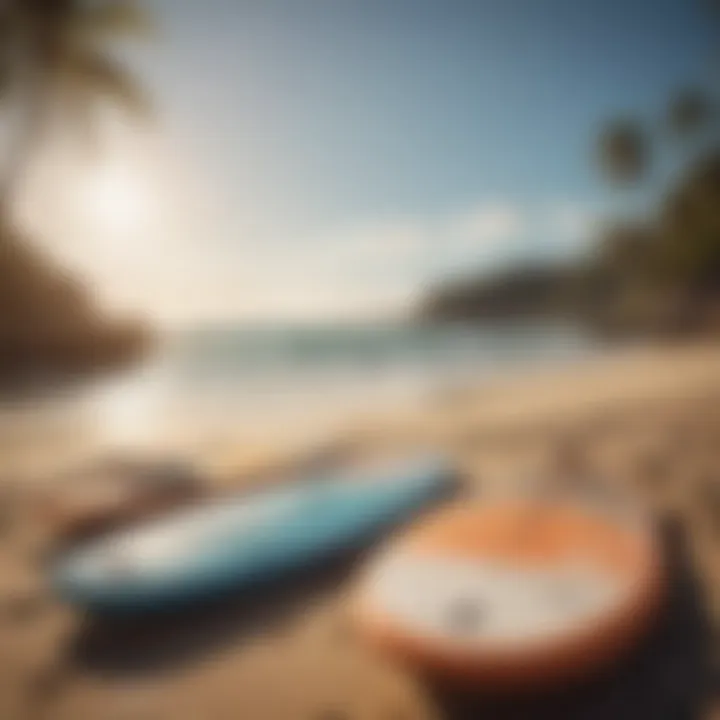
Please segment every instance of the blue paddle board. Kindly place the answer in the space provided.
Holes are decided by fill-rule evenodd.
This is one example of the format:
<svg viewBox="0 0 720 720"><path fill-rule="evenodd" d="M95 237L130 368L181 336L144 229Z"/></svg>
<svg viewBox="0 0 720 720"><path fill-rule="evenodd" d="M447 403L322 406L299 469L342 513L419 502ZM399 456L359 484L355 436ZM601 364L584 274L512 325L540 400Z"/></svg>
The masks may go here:
<svg viewBox="0 0 720 720"><path fill-rule="evenodd" d="M214 598L278 578L294 570L316 565L340 552L354 549L449 491L453 478L452 468L441 458L433 456L342 474L313 481L296 482L281 487L225 497L117 532L68 552L54 564L52 582L60 597L95 612L146 612Z"/></svg>

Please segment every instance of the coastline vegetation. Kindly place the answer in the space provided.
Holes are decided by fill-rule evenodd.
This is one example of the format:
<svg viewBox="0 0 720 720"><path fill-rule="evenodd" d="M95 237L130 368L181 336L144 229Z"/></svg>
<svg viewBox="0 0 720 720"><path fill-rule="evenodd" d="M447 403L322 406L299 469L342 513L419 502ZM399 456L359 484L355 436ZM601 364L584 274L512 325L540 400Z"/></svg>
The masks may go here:
<svg viewBox="0 0 720 720"><path fill-rule="evenodd" d="M595 149L598 168L610 183L629 191L643 186L659 193L651 214L636 212L636 219L605 222L589 253L575 263L518 266L490 275L482 273L441 281L423 297L417 314L424 320L499 320L522 317L566 318L610 334L678 336L714 334L720 331L720 116L716 91L711 83L679 90L670 99L664 112L649 122L640 123L630 115L610 121L598 136Z"/></svg>

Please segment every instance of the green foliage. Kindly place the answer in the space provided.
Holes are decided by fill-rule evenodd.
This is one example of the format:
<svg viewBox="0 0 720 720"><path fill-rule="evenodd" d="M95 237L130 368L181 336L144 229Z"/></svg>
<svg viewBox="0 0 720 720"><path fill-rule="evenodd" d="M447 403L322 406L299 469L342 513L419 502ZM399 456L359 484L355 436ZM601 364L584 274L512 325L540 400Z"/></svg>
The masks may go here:
<svg viewBox="0 0 720 720"><path fill-rule="evenodd" d="M527 266L513 269L488 278L482 275L452 280L436 288L427 298L421 310L421 316L430 319L482 319L486 320L520 318L530 316L540 317L555 316L564 312L573 291L574 273L553 266Z"/></svg>
<svg viewBox="0 0 720 720"><path fill-rule="evenodd" d="M696 133L708 124L715 114L715 105L712 98L700 88L688 88L681 91L671 100L668 110L667 123L671 131L682 137Z"/></svg>
<svg viewBox="0 0 720 720"><path fill-rule="evenodd" d="M557 314L589 320L596 327L611 331L674 333L719 330L720 306L720 125L717 110L717 99L708 89L689 87L673 95L662 118L644 125L631 117L619 118L607 124L598 136L595 151L600 170L613 184L635 185L648 176L652 164L662 169L668 159L675 165L672 186L660 196L655 214L645 221L616 223L603 233L590 256L571 268L525 268L491 277L480 277L448 282L430 292L421 312L434 318L505 317L509 315ZM720 1L707 0L708 18L712 21L720 20Z"/></svg>
<svg viewBox="0 0 720 720"><path fill-rule="evenodd" d="M664 273L675 284L704 293L720 293L720 151L703 158L691 167L677 189L668 196L661 208L661 232L656 252L661 262Z"/></svg>
<svg viewBox="0 0 720 720"><path fill-rule="evenodd" d="M596 263L599 271L612 280L613 290L604 305L622 324L639 327L683 325L688 328L702 327L701 319L711 307L720 306L720 138L718 132L715 97L701 88L686 88L671 98L664 123L683 144L673 149L670 139L661 135L655 138L638 124L622 120L610 124L600 138L602 168L614 179L638 180L646 169L648 154L660 154L666 148L675 151L673 157L680 170L679 178L660 200L654 219L644 226L626 226L617 228L601 239ZM686 142L697 139L703 140L698 145Z"/></svg>
<svg viewBox="0 0 720 720"><path fill-rule="evenodd" d="M6 173L6 185L13 185L49 133L62 133L66 136L87 139L100 127L98 111L108 104L137 118L146 119L150 113L150 99L131 71L120 62L115 51L115 40L138 34L149 25L146 16L132 0L108 0L90 3L79 0L8 0L0 11L0 78L16 91L7 99L18 105L24 120L18 131L16 157Z"/></svg>
<svg viewBox="0 0 720 720"><path fill-rule="evenodd" d="M78 93L72 103L90 108L94 100L108 99L137 117L149 117L151 105L148 96L137 84L129 71L117 60L94 51L85 51L67 59L66 69L69 83L73 84Z"/></svg>
<svg viewBox="0 0 720 720"><path fill-rule="evenodd" d="M601 167L611 180L621 182L633 182L638 180L646 173L649 162L649 149L646 137L640 125L630 120L618 120L611 124L601 133L598 144L598 154Z"/></svg>
<svg viewBox="0 0 720 720"><path fill-rule="evenodd" d="M571 268L519 268L490 278L476 277L447 283L431 292L423 308L423 314L432 318L500 318L546 315L578 318L606 332L647 333L673 333L704 332L718 329L714 308L720 308L720 154L719 150L705 152L687 161L687 166L667 193L660 198L655 216L645 221L617 223L606 229L587 258ZM622 122L611 126L607 136L616 140L604 146L615 173L612 177L627 180L638 178L644 165L638 147L647 145L647 140L639 141L639 127ZM682 128L702 128L699 112L693 110L693 122L686 121Z"/></svg>
<svg viewBox="0 0 720 720"><path fill-rule="evenodd" d="M105 35L114 36L120 35L145 36L151 32L152 24L148 15L137 3L130 0L110 0L102 3L97 3L80 9L76 25L78 29L96 39Z"/></svg>

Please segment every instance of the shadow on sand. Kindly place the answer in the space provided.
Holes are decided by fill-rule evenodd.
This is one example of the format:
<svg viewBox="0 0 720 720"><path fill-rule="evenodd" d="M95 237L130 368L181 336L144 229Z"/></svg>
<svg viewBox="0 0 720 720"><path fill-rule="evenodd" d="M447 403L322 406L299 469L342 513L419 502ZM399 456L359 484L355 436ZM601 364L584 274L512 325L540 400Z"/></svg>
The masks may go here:
<svg viewBox="0 0 720 720"><path fill-rule="evenodd" d="M308 608L322 599L336 593L376 544L368 537L357 539L353 546L337 548L331 561L285 573L280 580L265 583L250 591L226 595L224 599L193 608L172 610L164 607L161 612L145 616L127 617L115 615L109 617L87 616L70 648L70 663L85 672L119 675L144 675L172 670L194 662L206 655L215 654L223 649L280 628L284 622L296 622ZM462 489L462 477L454 474L418 511L459 496ZM303 467L303 472L331 479L330 471L335 455L320 454ZM398 526L414 521L412 516Z"/></svg>
<svg viewBox="0 0 720 720"><path fill-rule="evenodd" d="M654 629L639 648L619 666L600 678L554 694L530 695L508 699L497 699L437 689L435 695L444 717L454 720L468 720L482 717L502 720L701 720L713 680L711 663L712 633L704 611L701 591L690 565L683 531L675 522L667 521L660 527L670 576L670 592L665 609Z"/></svg>
<svg viewBox="0 0 720 720"><path fill-rule="evenodd" d="M321 568L296 572L279 582L267 583L251 592L243 591L242 597L234 596L197 607L165 611L154 615L133 617L113 616L87 616L71 646L71 659L74 665L87 672L126 676L145 675L172 671L218 653L225 648L262 636L266 632L280 630L284 623L296 622L303 612L326 597L330 596L342 586L366 554L366 550L346 552Z"/></svg>
<svg viewBox="0 0 720 720"><path fill-rule="evenodd" d="M711 631L703 611L702 596L688 559L682 530L668 522L661 529L671 576L671 589L665 612L654 630L639 649L611 674L553 695L512 697L504 700L436 689L432 692L443 717L454 720L488 717L498 720L638 720L693 720L700 717L711 687ZM195 609L144 619L88 618L72 646L73 664L86 671L116 675L157 673L195 662L226 647L259 635L286 622L296 621L303 610L318 599L328 596L342 586L365 553L354 553L340 558L331 566L265 587L249 596Z"/></svg>

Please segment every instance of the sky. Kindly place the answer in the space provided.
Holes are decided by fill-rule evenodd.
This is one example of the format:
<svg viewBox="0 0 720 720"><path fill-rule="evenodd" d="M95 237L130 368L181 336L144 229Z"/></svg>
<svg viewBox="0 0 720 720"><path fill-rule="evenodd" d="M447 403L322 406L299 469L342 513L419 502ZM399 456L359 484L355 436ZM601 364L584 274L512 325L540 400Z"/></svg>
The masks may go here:
<svg viewBox="0 0 720 720"><path fill-rule="evenodd" d="M363 317L404 312L436 281L462 273L493 270L517 262L570 257L587 249L601 221L622 200L601 181L592 162L593 142L604 120L626 113L656 123L672 90L707 79L711 37L701 5L683 0L190 0L147 0L157 26L153 36L128 48L128 61L153 98L157 119L149 126L119 122L100 158L78 160L68 154L46 158L35 174L27 204L35 226L70 264L93 277L108 303L145 312L165 323L190 323L206 321Z"/></svg>

